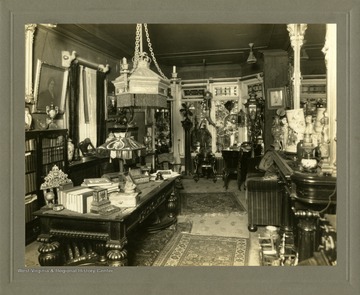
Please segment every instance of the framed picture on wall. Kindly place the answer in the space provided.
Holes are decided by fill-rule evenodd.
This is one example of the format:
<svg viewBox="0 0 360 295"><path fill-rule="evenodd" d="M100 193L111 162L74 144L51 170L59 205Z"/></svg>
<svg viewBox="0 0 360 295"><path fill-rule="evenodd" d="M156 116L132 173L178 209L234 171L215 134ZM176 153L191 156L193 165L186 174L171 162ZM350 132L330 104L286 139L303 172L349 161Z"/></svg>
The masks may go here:
<svg viewBox="0 0 360 295"><path fill-rule="evenodd" d="M46 113L46 106L50 106L52 104L59 108L59 113L64 113L66 95L67 91L68 73L67 69L48 64L38 59L37 64L35 82L34 90L35 106L35 112L40 113Z"/></svg>
<svg viewBox="0 0 360 295"><path fill-rule="evenodd" d="M286 105L286 88L284 87L281 87L277 88L269 88L267 91L267 103L268 109L275 109L284 108Z"/></svg>

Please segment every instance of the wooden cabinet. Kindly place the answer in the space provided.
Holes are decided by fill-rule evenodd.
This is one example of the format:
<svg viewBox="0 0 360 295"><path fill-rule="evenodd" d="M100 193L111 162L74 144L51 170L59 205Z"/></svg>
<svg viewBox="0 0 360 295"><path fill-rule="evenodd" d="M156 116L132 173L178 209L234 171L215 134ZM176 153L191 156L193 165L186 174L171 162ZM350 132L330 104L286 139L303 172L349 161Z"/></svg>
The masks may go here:
<svg viewBox="0 0 360 295"><path fill-rule="evenodd" d="M32 214L35 211L45 204L45 202L42 190L40 190L40 186L44 181L45 176L47 175L54 165L57 165L62 171L66 173L68 168L67 153L67 129L56 129L54 130L26 131L25 135L25 208L26 244L32 242L36 237L40 229L37 220Z"/></svg>

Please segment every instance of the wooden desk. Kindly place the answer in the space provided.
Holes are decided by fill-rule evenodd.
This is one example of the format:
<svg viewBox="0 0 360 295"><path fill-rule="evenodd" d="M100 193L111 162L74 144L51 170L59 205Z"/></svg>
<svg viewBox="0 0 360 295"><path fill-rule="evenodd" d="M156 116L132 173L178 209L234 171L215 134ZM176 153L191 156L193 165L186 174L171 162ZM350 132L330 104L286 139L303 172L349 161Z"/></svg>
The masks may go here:
<svg viewBox="0 0 360 295"><path fill-rule="evenodd" d="M140 202L136 208L128 208L108 216L103 216L91 213L81 214L66 209L62 211L58 212L51 210L41 210L34 213L35 216L39 217L41 225L41 233L36 240L43 244L39 247L39 263L43 266L89 264L96 265L122 266L127 265L127 253L126 246L129 232L133 231L161 206L165 205L168 212L167 226L176 222L176 213L177 201L175 187L176 178L172 178L161 182L151 182L139 185L138 187L141 191Z"/></svg>

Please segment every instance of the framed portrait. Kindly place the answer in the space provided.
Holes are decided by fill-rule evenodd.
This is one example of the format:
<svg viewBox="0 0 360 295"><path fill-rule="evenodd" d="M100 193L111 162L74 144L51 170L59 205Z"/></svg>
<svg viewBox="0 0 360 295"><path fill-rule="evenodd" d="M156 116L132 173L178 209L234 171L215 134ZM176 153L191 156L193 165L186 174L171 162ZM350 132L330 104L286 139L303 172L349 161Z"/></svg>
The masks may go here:
<svg viewBox="0 0 360 295"><path fill-rule="evenodd" d="M59 113L64 113L65 107L65 103L67 91L68 73L67 69L48 64L38 59L37 64L35 82L34 90L35 108L34 112L39 113L46 113L46 106L50 106L52 104L59 108Z"/></svg>
<svg viewBox="0 0 360 295"><path fill-rule="evenodd" d="M109 120L114 119L118 117L117 106L117 100L115 95L108 95L106 98L106 110L105 108L106 119Z"/></svg>
<svg viewBox="0 0 360 295"><path fill-rule="evenodd" d="M285 107L286 103L286 89L285 87L282 87L278 88L269 88L267 91L267 101L268 109L277 109Z"/></svg>

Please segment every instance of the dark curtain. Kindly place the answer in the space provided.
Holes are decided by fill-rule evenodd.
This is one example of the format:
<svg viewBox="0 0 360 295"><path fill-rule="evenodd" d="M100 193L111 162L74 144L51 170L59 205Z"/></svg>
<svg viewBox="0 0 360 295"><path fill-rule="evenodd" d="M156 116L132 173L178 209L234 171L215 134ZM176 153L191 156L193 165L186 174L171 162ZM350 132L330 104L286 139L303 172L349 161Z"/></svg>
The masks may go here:
<svg viewBox="0 0 360 295"><path fill-rule="evenodd" d="M77 146L79 142L79 115L78 111L79 99L79 87L80 67L78 63L72 63L70 67L69 78L69 136L72 140L75 146Z"/></svg>
<svg viewBox="0 0 360 295"><path fill-rule="evenodd" d="M98 146L104 143L107 135L106 132L105 111L105 89L104 85L105 79L106 74L102 72L98 71L97 72L97 104L96 102L97 108L97 144Z"/></svg>

